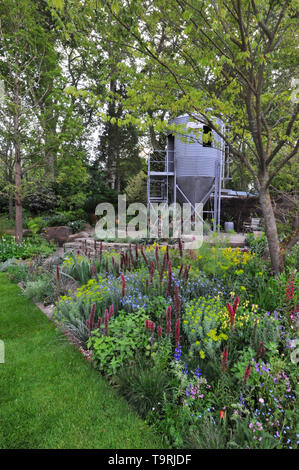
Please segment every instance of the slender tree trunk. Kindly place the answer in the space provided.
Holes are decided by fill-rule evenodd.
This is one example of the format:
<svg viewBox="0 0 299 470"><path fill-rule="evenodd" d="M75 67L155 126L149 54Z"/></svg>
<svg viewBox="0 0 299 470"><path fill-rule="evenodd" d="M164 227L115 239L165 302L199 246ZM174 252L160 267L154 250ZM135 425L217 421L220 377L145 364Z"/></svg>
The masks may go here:
<svg viewBox="0 0 299 470"><path fill-rule="evenodd" d="M9 219L12 220L14 216L13 211L13 198L10 194L9 199Z"/></svg>
<svg viewBox="0 0 299 470"><path fill-rule="evenodd" d="M269 249L272 267L276 273L280 272L281 268L281 264L280 245L278 235L276 222L272 205L270 196L269 189L262 186L259 191L259 199L264 219L266 234L268 242Z"/></svg>
<svg viewBox="0 0 299 470"><path fill-rule="evenodd" d="M19 87L19 83L18 78L15 79L14 98L14 103L15 107L14 112L14 146L15 168L15 210L16 214L15 221L15 235L17 244L23 242L23 224L22 201L22 177L21 158L20 135L20 106Z"/></svg>
<svg viewBox="0 0 299 470"><path fill-rule="evenodd" d="M16 161L15 166L15 183L16 187L15 196L15 210L16 214L15 223L15 230L16 242L20 244L23 240L23 215L22 208L21 185L21 166L20 161Z"/></svg>

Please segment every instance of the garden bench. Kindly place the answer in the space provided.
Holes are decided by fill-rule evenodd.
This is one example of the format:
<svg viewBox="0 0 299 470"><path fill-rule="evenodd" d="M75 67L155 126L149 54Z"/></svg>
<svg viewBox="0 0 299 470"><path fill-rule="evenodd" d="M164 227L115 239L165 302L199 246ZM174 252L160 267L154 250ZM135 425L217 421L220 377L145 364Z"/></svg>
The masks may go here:
<svg viewBox="0 0 299 470"><path fill-rule="evenodd" d="M260 225L261 218L252 218L251 217L250 222L244 222L243 226L244 230L244 231L249 232L258 231L262 231L262 227Z"/></svg>

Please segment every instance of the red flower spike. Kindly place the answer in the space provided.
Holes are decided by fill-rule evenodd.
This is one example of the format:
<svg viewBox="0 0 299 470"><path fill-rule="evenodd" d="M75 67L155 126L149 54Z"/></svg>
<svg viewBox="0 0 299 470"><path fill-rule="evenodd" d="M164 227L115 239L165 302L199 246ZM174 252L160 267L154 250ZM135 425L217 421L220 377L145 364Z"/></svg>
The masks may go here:
<svg viewBox="0 0 299 470"><path fill-rule="evenodd" d="M171 262L169 259L168 266L168 284L166 296L169 297L171 294L172 278L172 271L171 266Z"/></svg>
<svg viewBox="0 0 299 470"><path fill-rule="evenodd" d="M94 303L91 308L90 316L86 323L91 332L94 327L94 321L96 310L96 304Z"/></svg>
<svg viewBox="0 0 299 470"><path fill-rule="evenodd" d="M225 348L222 355L222 372L224 373L226 369L227 365L228 355L228 350L229 349Z"/></svg>
<svg viewBox="0 0 299 470"><path fill-rule="evenodd" d="M125 295L125 291L126 281L123 275L124 274L121 274L122 286L122 297L126 296Z"/></svg>
<svg viewBox="0 0 299 470"><path fill-rule="evenodd" d="M257 353L257 358L260 358L264 356L266 352L266 349L262 342L260 342L259 345Z"/></svg>
<svg viewBox="0 0 299 470"><path fill-rule="evenodd" d="M229 314L230 322L232 327L234 327L235 315L235 313L233 308L228 302L227 307Z"/></svg>
<svg viewBox="0 0 299 470"><path fill-rule="evenodd" d="M180 256L181 257L183 257L183 247L181 239L179 237L178 241Z"/></svg>
<svg viewBox="0 0 299 470"><path fill-rule="evenodd" d="M176 322L175 333L176 340L176 344L179 345L180 343L180 318L178 318Z"/></svg>
<svg viewBox="0 0 299 470"><path fill-rule="evenodd" d="M147 266L148 266L148 260L144 252L143 246L141 244L141 246L140 250L141 248L141 253Z"/></svg>
<svg viewBox="0 0 299 470"><path fill-rule="evenodd" d="M159 338L162 336L162 328L163 327L159 326L157 328L157 334Z"/></svg>
<svg viewBox="0 0 299 470"><path fill-rule="evenodd" d="M169 305L166 310L166 321L171 321L171 305Z"/></svg>
<svg viewBox="0 0 299 470"><path fill-rule="evenodd" d="M161 283L163 279L163 275L165 270L167 261L167 257L166 253L164 253L162 265L160 273L160 283Z"/></svg>
<svg viewBox="0 0 299 470"><path fill-rule="evenodd" d="M221 410L219 412L220 419L224 419L225 415L225 411Z"/></svg>
<svg viewBox="0 0 299 470"><path fill-rule="evenodd" d="M234 299L233 306L233 310L235 315L236 315L238 306L239 304L239 296L238 296Z"/></svg>
<svg viewBox="0 0 299 470"><path fill-rule="evenodd" d="M185 264L181 264L180 267L179 273L178 275L179 279L181 276L184 265Z"/></svg>
<svg viewBox="0 0 299 470"><path fill-rule="evenodd" d="M109 320L110 320L114 313L114 308L113 304L112 304L109 309Z"/></svg>
<svg viewBox="0 0 299 470"><path fill-rule="evenodd" d="M159 267L159 247L157 244L155 247L155 256L157 267Z"/></svg>
<svg viewBox="0 0 299 470"><path fill-rule="evenodd" d="M135 248L135 256L137 262L139 258L138 246L136 243Z"/></svg>
<svg viewBox="0 0 299 470"><path fill-rule="evenodd" d="M105 309L104 320L105 325L105 329L104 332L106 336L108 335L108 331L109 319L109 314L108 309Z"/></svg>
<svg viewBox="0 0 299 470"><path fill-rule="evenodd" d="M243 379L244 377L244 383L247 383L250 376L251 370L251 365L249 364L245 369Z"/></svg>

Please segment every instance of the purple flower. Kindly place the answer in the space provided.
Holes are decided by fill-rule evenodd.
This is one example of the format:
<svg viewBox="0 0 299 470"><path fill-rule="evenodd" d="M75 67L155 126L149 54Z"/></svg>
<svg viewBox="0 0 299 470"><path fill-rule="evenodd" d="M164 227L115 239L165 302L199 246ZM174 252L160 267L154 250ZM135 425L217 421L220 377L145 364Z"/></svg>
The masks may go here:
<svg viewBox="0 0 299 470"><path fill-rule="evenodd" d="M181 358L182 351L181 353L181 351L182 349L180 345L177 345L177 346L175 350L174 357L178 362Z"/></svg>

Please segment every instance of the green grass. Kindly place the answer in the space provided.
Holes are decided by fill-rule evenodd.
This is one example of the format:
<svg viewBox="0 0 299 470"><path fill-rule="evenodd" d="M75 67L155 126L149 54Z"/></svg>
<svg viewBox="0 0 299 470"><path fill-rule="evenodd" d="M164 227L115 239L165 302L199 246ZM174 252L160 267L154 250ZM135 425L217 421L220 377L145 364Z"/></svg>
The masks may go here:
<svg viewBox="0 0 299 470"><path fill-rule="evenodd" d="M65 338L34 304L24 298L18 286L9 282L5 274L0 274L0 338L5 344L5 363L0 365L0 449L34 448L53 449L97 448L102 449L158 449L163 447L161 440L132 410L124 399L117 394L91 365Z"/></svg>

